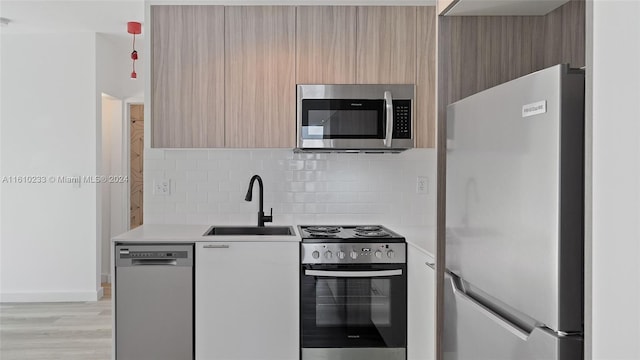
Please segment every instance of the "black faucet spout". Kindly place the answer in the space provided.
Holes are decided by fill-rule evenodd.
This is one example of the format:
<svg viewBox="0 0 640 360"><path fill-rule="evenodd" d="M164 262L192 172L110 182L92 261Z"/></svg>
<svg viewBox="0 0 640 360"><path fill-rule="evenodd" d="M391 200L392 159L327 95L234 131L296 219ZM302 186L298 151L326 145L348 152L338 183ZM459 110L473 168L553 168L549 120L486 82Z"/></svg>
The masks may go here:
<svg viewBox="0 0 640 360"><path fill-rule="evenodd" d="M271 215L267 216L264 215L263 204L263 183L261 177L258 175L254 175L251 179L247 193L245 197L245 201L252 201L252 195L254 184L257 179L259 187L259 200L258 223L258 227L264 227L264 222L272 222L272 208L271 211Z"/></svg>

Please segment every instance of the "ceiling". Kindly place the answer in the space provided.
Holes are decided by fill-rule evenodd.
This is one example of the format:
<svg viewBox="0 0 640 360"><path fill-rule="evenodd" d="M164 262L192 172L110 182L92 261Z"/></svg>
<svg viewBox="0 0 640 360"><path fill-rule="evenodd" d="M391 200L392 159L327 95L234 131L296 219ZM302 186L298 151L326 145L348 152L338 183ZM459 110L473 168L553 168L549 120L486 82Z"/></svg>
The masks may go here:
<svg viewBox="0 0 640 360"><path fill-rule="evenodd" d="M47 0L34 1L30 0L2 0L0 4L0 17L10 20L8 25L1 28L2 33L40 33L63 32L95 32L115 35L130 36L127 32L127 21L137 21L143 23L143 36L145 32L144 25L144 0L77 0L73 1Z"/></svg>

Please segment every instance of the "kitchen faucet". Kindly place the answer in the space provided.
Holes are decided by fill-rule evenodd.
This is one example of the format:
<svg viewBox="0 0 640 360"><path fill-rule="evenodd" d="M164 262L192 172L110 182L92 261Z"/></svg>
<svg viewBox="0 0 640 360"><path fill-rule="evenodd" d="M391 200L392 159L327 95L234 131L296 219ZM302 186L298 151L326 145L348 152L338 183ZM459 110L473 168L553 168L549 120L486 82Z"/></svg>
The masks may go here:
<svg viewBox="0 0 640 360"><path fill-rule="evenodd" d="M252 201L252 194L254 183L256 179L258 180L259 190L259 200L258 223L258 227L264 227L265 222L272 222L272 215L273 209L271 208L270 216L265 216L263 210L263 183L261 177L258 175L254 175L251 179L247 193L245 197L245 201Z"/></svg>

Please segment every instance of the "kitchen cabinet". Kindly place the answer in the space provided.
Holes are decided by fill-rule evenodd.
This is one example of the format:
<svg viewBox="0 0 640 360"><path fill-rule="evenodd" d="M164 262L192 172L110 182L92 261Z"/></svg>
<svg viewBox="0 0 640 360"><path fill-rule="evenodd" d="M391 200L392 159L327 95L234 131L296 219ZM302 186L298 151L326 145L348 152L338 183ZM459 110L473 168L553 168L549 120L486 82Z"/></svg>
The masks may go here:
<svg viewBox="0 0 640 360"><path fill-rule="evenodd" d="M358 7L357 15L356 66L356 82L362 84L372 83L385 84L415 84L416 80L416 7L378 6L380 7Z"/></svg>
<svg viewBox="0 0 640 360"><path fill-rule="evenodd" d="M295 6L230 6L225 8L225 147L248 148L295 148L295 67Z"/></svg>
<svg viewBox="0 0 640 360"><path fill-rule="evenodd" d="M153 148L294 148L296 138L295 117L296 96L295 87L296 83L383 83L416 84L416 138L418 147L435 147L435 7L373 6L274 6L154 5L150 7L151 21L150 37L151 53L150 110Z"/></svg>
<svg viewBox="0 0 640 360"><path fill-rule="evenodd" d="M465 0L438 0L438 10L440 15L451 16L539 16L547 14L570 0L547 0L543 1L537 0L491 0L487 1Z"/></svg>
<svg viewBox="0 0 640 360"><path fill-rule="evenodd" d="M224 6L150 6L151 20L151 110L153 146L167 148L224 147Z"/></svg>
<svg viewBox="0 0 640 360"><path fill-rule="evenodd" d="M356 7L350 6L298 6L297 11L296 38L296 83L301 84L353 84L356 80L355 66L356 48Z"/></svg>
<svg viewBox="0 0 640 360"><path fill-rule="evenodd" d="M195 257L195 337L196 360L288 360L299 359L299 246L298 242L237 242L201 242L196 244Z"/></svg>
<svg viewBox="0 0 640 360"><path fill-rule="evenodd" d="M417 147L422 148L435 148L436 129L435 125L436 119L436 55L437 51L436 44L436 28L437 18L435 6L429 7L417 7L417 35L416 100L416 110L414 114L416 126L415 130Z"/></svg>
<svg viewBox="0 0 640 360"><path fill-rule="evenodd" d="M433 264L433 259L421 251L412 246L408 246L407 251L408 303L408 325L407 356L408 360L430 360L435 359L435 284L435 270L426 264Z"/></svg>

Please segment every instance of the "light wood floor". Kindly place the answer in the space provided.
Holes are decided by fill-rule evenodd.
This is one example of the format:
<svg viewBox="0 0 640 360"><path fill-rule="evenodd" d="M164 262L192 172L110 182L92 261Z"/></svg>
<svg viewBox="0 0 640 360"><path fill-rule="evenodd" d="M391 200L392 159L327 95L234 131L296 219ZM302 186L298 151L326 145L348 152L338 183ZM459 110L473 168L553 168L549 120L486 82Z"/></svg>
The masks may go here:
<svg viewBox="0 0 640 360"><path fill-rule="evenodd" d="M112 320L111 299L106 297L96 302L72 303L0 303L0 360L42 360L46 359L59 360L111 360Z"/></svg>

